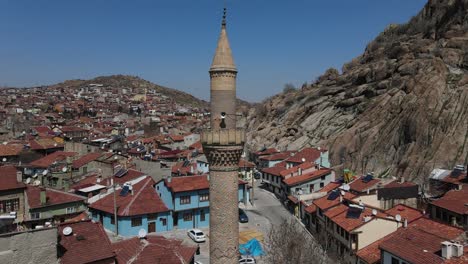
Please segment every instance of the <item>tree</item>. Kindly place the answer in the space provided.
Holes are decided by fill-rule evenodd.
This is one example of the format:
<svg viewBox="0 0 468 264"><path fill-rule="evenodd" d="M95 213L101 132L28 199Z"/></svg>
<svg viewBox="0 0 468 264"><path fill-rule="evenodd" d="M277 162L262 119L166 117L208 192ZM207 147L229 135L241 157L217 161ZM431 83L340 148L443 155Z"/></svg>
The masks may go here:
<svg viewBox="0 0 468 264"><path fill-rule="evenodd" d="M283 89L283 93L288 93L296 91L296 87L291 83L286 83L288 84L285 84Z"/></svg>
<svg viewBox="0 0 468 264"><path fill-rule="evenodd" d="M325 264L332 263L326 253L312 235L307 230L294 220L290 221L284 220L283 223L277 226L272 226L268 233L265 248L266 253L265 260L266 263L283 263L300 264L304 263Z"/></svg>

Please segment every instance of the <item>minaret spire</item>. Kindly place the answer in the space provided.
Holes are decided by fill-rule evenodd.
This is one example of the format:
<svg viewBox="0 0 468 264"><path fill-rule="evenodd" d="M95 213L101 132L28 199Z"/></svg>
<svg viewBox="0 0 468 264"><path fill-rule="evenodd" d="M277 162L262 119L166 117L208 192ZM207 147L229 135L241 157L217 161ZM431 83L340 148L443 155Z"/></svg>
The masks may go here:
<svg viewBox="0 0 468 264"><path fill-rule="evenodd" d="M222 27L226 27L226 17L227 9L228 8L224 7L223 12Z"/></svg>

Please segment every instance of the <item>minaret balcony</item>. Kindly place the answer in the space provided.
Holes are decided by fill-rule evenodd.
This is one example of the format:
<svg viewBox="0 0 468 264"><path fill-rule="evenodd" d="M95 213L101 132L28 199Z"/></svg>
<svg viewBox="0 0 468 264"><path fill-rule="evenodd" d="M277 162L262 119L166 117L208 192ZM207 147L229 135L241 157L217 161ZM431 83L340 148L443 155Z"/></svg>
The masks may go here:
<svg viewBox="0 0 468 264"><path fill-rule="evenodd" d="M201 134L201 143L204 145L210 145L229 146L244 145L246 136L245 134L245 130L241 129L218 129L216 130L203 130Z"/></svg>

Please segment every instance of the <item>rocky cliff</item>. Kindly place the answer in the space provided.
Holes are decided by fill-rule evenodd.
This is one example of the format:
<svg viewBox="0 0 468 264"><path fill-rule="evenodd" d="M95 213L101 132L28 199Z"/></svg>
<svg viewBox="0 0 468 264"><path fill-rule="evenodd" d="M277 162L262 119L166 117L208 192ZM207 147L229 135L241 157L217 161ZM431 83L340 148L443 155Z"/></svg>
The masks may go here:
<svg viewBox="0 0 468 264"><path fill-rule="evenodd" d="M330 149L331 159L338 172L343 168L349 168L357 172L372 171L381 176L404 176L421 182L425 179L432 168L440 166L450 168L457 163L468 163L468 0L430 0L419 14L403 25L390 25L373 41L369 43L363 54L343 66L341 73L334 69L329 69L311 85L306 85L297 90L289 90L265 100L249 113L248 134L251 149L273 146L292 149L308 146L323 146Z"/></svg>

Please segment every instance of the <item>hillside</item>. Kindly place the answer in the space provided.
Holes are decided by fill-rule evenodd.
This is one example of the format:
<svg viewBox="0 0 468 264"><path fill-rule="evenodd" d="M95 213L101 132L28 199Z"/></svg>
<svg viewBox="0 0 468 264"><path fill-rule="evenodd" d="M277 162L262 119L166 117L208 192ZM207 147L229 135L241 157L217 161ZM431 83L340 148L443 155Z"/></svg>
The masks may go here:
<svg viewBox="0 0 468 264"><path fill-rule="evenodd" d="M160 93L171 98L180 104L187 104L191 106L198 107L206 108L209 106L207 102L203 100L197 98L187 93L155 84L148 81L135 76L121 75L113 75L109 76L103 76L97 77L93 79L87 80L70 80L54 85L49 86L49 88L53 88L58 87L63 88L74 89L94 83L101 84L108 87L123 88L143 88L152 89L159 93Z"/></svg>
<svg viewBox="0 0 468 264"><path fill-rule="evenodd" d="M274 146L293 149L305 146L323 146L330 149L332 161L339 174L342 168L349 168L359 173L372 171L381 176L403 176L423 183L432 168L440 166L450 168L456 164L468 162L468 0L454 0L442 1L430 0L419 14L403 25L391 25L369 44L363 54L343 66L341 74L335 69L330 69L313 83L297 90L283 92L266 100L249 113L248 138L252 150L265 146Z"/></svg>

